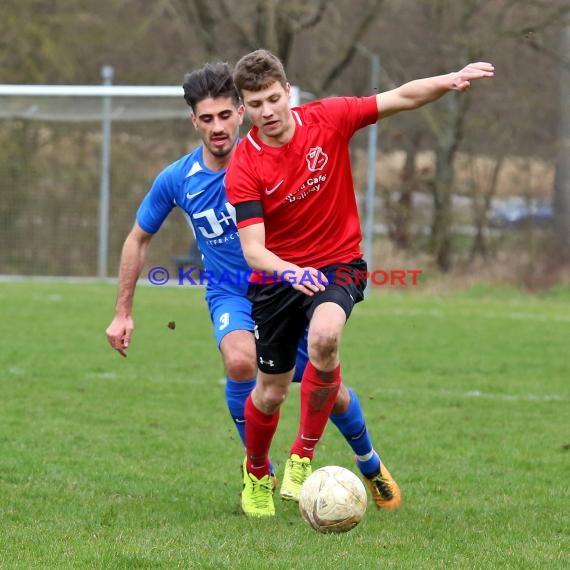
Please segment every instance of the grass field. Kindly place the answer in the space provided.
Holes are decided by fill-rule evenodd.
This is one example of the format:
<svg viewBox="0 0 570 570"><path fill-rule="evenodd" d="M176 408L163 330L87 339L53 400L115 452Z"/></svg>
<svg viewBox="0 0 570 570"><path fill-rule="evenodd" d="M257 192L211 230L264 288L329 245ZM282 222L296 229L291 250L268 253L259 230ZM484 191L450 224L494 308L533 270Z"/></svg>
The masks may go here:
<svg viewBox="0 0 570 570"><path fill-rule="evenodd" d="M270 521L247 520L239 510L241 447L225 406L222 369L201 291L187 287L139 287L135 311L136 334L127 359L122 359L107 346L104 331L112 317L115 287L110 285L27 282L0 283L1 329L0 371L0 568L38 568L167 569L173 568L294 569L570 568L570 295L564 292L543 299L497 290L476 289L447 298L376 292L354 311L343 342L344 380L358 391L377 447L402 489L406 506L396 513L377 512L371 505L360 526L345 535L318 535L303 523L294 504L277 502L277 516ZM298 390L295 385L285 406L271 453L279 475L297 427ZM314 465L337 464L352 468L352 453L331 424L317 450Z"/></svg>

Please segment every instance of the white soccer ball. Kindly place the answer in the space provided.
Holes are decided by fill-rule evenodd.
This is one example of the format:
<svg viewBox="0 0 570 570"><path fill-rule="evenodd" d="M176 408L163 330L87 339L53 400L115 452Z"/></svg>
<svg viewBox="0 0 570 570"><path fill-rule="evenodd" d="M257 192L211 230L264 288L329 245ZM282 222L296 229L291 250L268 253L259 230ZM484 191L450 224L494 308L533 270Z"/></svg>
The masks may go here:
<svg viewBox="0 0 570 570"><path fill-rule="evenodd" d="M323 533L335 533L346 532L358 525L366 511L367 503L367 496L365 488L360 479L352 472L340 466L326 466L315 471L307 478L301 489L299 501L299 510L304 520L314 529Z"/></svg>

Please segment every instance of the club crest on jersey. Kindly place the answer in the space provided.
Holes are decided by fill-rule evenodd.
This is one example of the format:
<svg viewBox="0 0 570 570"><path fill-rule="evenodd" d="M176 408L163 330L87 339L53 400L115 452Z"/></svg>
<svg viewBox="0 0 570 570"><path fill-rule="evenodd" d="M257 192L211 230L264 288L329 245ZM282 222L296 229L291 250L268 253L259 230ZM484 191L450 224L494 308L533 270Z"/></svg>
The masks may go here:
<svg viewBox="0 0 570 570"><path fill-rule="evenodd" d="M310 149L306 156L307 163L308 165L308 169L313 172L317 171L322 170L328 161L328 156L319 145Z"/></svg>

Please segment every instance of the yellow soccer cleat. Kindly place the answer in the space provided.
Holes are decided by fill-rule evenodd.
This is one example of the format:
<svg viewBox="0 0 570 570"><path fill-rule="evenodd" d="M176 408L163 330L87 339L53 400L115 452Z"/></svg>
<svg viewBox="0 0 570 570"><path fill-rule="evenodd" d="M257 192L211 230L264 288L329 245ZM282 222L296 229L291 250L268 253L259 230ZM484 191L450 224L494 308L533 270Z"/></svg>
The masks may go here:
<svg viewBox="0 0 570 570"><path fill-rule="evenodd" d="M400 489L397 483L392 477L390 473L383 463L381 463L379 473L370 478L363 477L366 484L378 509L392 510L397 508L402 504L402 499Z"/></svg>
<svg viewBox="0 0 570 570"><path fill-rule="evenodd" d="M259 479L247 471L246 463L247 459L243 463L242 471L243 475L243 487L241 495L241 508L246 515L252 517L266 517L275 515L275 508L273 500L273 482L268 474Z"/></svg>
<svg viewBox="0 0 570 570"><path fill-rule="evenodd" d="M280 494L282 499L298 502L302 485L312 472L311 461L309 458L302 458L294 453L286 462Z"/></svg>

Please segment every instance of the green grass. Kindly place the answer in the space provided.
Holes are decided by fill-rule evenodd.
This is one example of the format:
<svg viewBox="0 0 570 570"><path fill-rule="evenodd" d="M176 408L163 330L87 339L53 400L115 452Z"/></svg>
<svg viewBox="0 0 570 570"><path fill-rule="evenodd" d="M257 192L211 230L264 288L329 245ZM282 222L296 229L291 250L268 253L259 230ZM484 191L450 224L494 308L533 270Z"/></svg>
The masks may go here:
<svg viewBox="0 0 570 570"><path fill-rule="evenodd" d="M570 308L566 294L543 298L476 290L450 299L376 292L355 310L343 340L344 380L359 393L375 443L402 489L406 506L396 513L377 512L371 505L360 526L345 535L318 535L303 523L294 504L277 502L277 517L268 521L248 520L239 513L241 447L225 406L222 369L201 291L187 287L140 287L137 293L134 342L123 360L106 345L104 331L112 316L114 285L25 282L0 283L0 374L0 568L125 568L299 569L569 568L570 394ZM271 452L279 474L296 430L299 389L292 387ZM332 424L317 450L314 465L337 464L352 468L352 454ZM175 331L166 325L174 319Z"/></svg>

